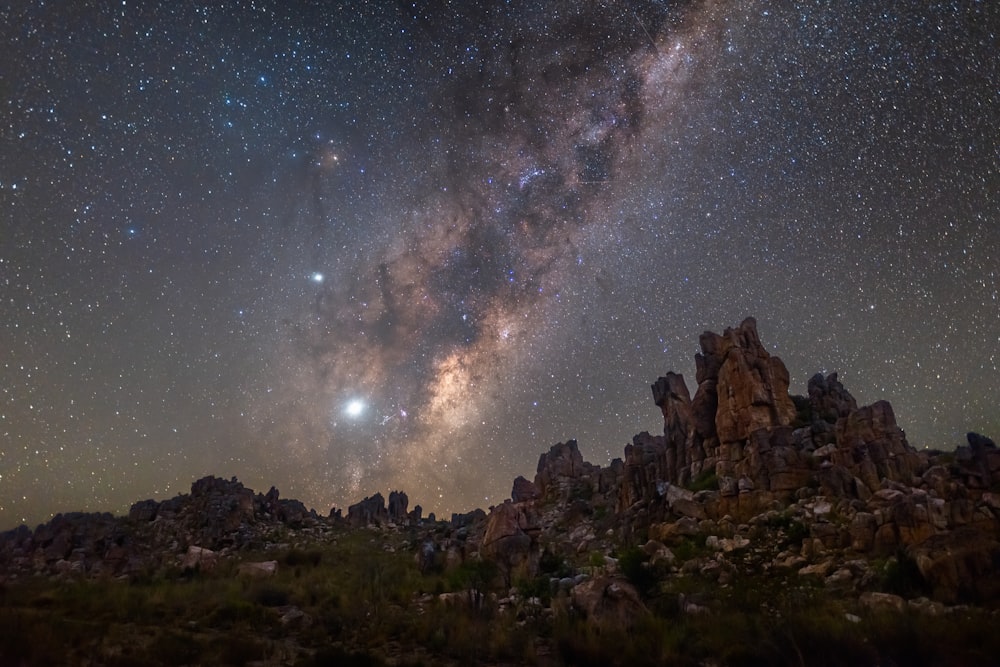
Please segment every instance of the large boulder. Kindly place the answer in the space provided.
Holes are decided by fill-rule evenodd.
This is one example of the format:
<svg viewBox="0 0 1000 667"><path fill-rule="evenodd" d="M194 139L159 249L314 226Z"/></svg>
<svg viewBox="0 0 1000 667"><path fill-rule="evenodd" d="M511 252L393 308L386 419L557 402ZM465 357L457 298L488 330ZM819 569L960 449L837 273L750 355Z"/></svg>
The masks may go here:
<svg viewBox="0 0 1000 667"><path fill-rule="evenodd" d="M540 495L536 485L522 476L518 476L514 481L511 493L511 498L514 503L518 503L537 499Z"/></svg>
<svg viewBox="0 0 1000 667"><path fill-rule="evenodd" d="M1000 451L992 439L974 432L968 432L967 437L968 446L958 447L955 452L955 463L964 482L969 488L984 489L1000 483Z"/></svg>
<svg viewBox="0 0 1000 667"><path fill-rule="evenodd" d="M529 503L520 503L506 502L493 508L488 518L480 549L482 556L497 563L506 579L510 580L515 570L534 576L539 555L536 542L539 529Z"/></svg>
<svg viewBox="0 0 1000 667"><path fill-rule="evenodd" d="M835 429L836 448L831 457L832 463L842 465L852 472L873 492L878 490L883 479L911 484L924 467L923 458L907 443L904 432L897 425L892 407L887 401L879 401L871 405L854 410L837 421Z"/></svg>
<svg viewBox="0 0 1000 667"><path fill-rule="evenodd" d="M129 519L136 522L147 522L155 520L159 506L158 502L151 499L135 502L130 508L129 515Z"/></svg>
<svg viewBox="0 0 1000 667"><path fill-rule="evenodd" d="M196 569L203 572L211 571L218 564L219 556L217 552L197 546L193 545L188 547L188 550L180 560L180 566L184 569Z"/></svg>
<svg viewBox="0 0 1000 667"><path fill-rule="evenodd" d="M705 438L697 433L690 395L682 375L670 372L659 378L652 386L654 402L660 408L664 418L664 443L661 479L678 483L686 483L692 461L704 461L705 453L700 444Z"/></svg>
<svg viewBox="0 0 1000 667"><path fill-rule="evenodd" d="M716 415L716 434L721 443L745 440L755 431L789 425L795 420L796 408L788 393L789 374L781 359L770 355L761 344L754 319L749 317L736 329L727 329L718 348L723 360L718 372L717 385L718 407Z"/></svg>
<svg viewBox="0 0 1000 667"><path fill-rule="evenodd" d="M591 624L601 627L629 628L641 617L650 613L642 602L638 592L631 584L620 578L604 576L582 582L571 589L572 604Z"/></svg>
<svg viewBox="0 0 1000 667"><path fill-rule="evenodd" d="M842 417L846 416L858 408L856 400L844 387L839 381L837 372L826 376L818 372L808 381L808 399L813 418L822 421L832 424Z"/></svg>
<svg viewBox="0 0 1000 667"><path fill-rule="evenodd" d="M1000 600L1000 573L997 568L1000 563L1000 545L995 532L991 533L972 527L962 527L953 531L932 536L919 546L912 549L911 553L923 578L932 591L934 599L950 604L961 602L981 603Z"/></svg>
<svg viewBox="0 0 1000 667"><path fill-rule="evenodd" d="M278 566L278 562L274 560L269 561L249 562L242 563L238 566L237 575L251 579L264 579L272 577L276 574Z"/></svg>
<svg viewBox="0 0 1000 667"><path fill-rule="evenodd" d="M621 481L619 487L618 509L623 511L640 501L650 502L659 496L658 487L675 479L676 474L672 475L670 463L676 451L669 447L664 436L653 436L646 432L633 436L633 442L625 447Z"/></svg>
<svg viewBox="0 0 1000 667"><path fill-rule="evenodd" d="M538 463L534 484L542 496L548 489L560 478L579 478L583 473L585 468L583 458L578 448L576 440L568 440L567 442L554 444L548 452L541 455Z"/></svg>

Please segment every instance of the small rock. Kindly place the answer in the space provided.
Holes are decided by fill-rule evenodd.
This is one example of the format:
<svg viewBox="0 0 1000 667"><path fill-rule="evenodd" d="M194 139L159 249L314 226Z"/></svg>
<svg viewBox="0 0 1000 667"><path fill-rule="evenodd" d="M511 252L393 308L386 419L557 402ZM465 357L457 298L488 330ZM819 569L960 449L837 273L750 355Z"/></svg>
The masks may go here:
<svg viewBox="0 0 1000 667"><path fill-rule="evenodd" d="M238 574L241 576L246 576L250 578L268 578L276 574L278 562L273 561L253 562L249 562L241 563L238 568Z"/></svg>
<svg viewBox="0 0 1000 667"><path fill-rule="evenodd" d="M861 606L871 611L889 611L902 612L906 606L906 602L902 597L892 594L876 592L865 592L860 597L859 601Z"/></svg>
<svg viewBox="0 0 1000 667"><path fill-rule="evenodd" d="M819 563L818 563L801 568L798 572L799 575L804 576L815 575L824 578L828 576L833 565L832 561L824 561Z"/></svg>
<svg viewBox="0 0 1000 667"><path fill-rule="evenodd" d="M927 616L937 617L946 613L947 609L942 603L931 600L925 597L921 597L908 601L907 606L911 609Z"/></svg>

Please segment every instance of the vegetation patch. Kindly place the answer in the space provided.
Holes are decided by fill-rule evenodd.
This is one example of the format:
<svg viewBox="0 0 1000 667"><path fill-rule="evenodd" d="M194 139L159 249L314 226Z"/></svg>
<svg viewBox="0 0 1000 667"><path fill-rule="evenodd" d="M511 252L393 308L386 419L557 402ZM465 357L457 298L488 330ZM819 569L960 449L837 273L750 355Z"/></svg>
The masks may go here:
<svg viewBox="0 0 1000 667"><path fill-rule="evenodd" d="M640 547L621 547L616 553L621 574L638 590L648 611L624 625L585 618L572 602L572 594L552 586L551 579L578 573L553 551L543 551L537 576L516 576L511 592L495 563L469 558L463 565L421 572L415 557L417 537L346 530L332 543L312 549L252 554L248 558L279 560L278 573L262 582L235 577L236 562L206 572L158 574L130 581L55 581L27 578L4 585L0 610L0 665L88 664L121 667L209 664L242 665L257 663L303 667L326 665L640 665L816 665L836 667L858 664L992 665L1000 651L1000 638L987 611L966 608L933 618L910 613L878 614L859 608L854 598L834 599L818 580L779 573L752 575L736 567L722 586L717 577L660 562L654 564ZM926 590L913 561L902 552L878 566L881 590L911 597ZM716 557L700 536L671 545L678 564ZM801 525L795 518L780 514L765 528L791 534ZM580 557L603 563L603 554L596 550Z"/></svg>
<svg viewBox="0 0 1000 667"><path fill-rule="evenodd" d="M718 490L718 479L714 468L710 468L702 471L689 483L688 488L690 491L695 492L706 490Z"/></svg>

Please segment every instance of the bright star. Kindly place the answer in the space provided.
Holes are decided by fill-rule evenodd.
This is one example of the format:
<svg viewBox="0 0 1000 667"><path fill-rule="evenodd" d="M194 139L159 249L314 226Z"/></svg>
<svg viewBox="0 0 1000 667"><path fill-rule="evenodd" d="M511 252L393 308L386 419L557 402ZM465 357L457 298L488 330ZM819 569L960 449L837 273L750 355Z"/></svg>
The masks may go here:
<svg viewBox="0 0 1000 667"><path fill-rule="evenodd" d="M351 399L345 407L345 413L350 417L359 417L363 412L365 408L364 402L359 399Z"/></svg>
<svg viewBox="0 0 1000 667"><path fill-rule="evenodd" d="M323 273L318 272L314 272L310 277L313 282L319 284L323 283L325 277Z"/></svg>

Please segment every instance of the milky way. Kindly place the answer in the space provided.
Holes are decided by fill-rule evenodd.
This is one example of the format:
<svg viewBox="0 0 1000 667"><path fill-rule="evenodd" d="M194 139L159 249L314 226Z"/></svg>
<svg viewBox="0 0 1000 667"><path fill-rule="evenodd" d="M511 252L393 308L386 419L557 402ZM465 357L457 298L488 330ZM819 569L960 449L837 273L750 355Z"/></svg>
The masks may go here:
<svg viewBox="0 0 1000 667"><path fill-rule="evenodd" d="M797 393L814 372L836 372L861 403L888 398L913 446L951 449L969 429L1000 437L1000 418L991 392L1000 359L1000 106L999 11L989 3L661 3L240 3L226 11L194 3L27 3L0 11L8 55L0 69L0 202L5 210L0 256L3 319L0 466L0 528L71 509L123 511L133 499L178 494L202 474L235 475L254 488L276 487L323 512L381 490L403 489L427 510L449 513L502 502L515 475L532 476L539 452L574 437L589 460L605 464L639 430L662 430L648 385L668 369L683 372L691 387L698 335L756 317L765 346L786 361Z"/></svg>

